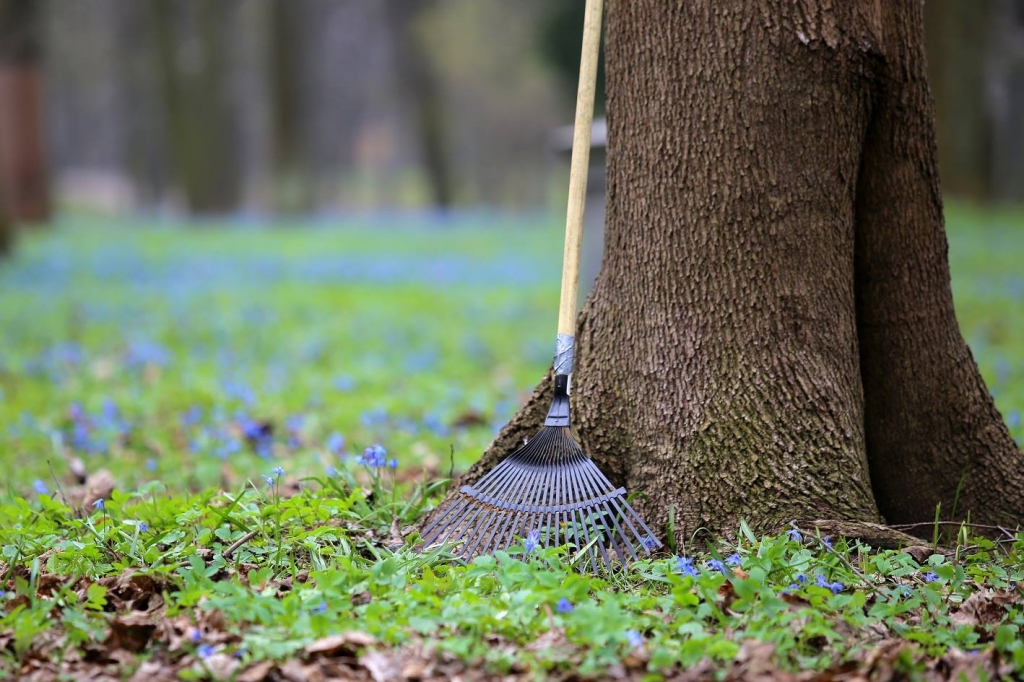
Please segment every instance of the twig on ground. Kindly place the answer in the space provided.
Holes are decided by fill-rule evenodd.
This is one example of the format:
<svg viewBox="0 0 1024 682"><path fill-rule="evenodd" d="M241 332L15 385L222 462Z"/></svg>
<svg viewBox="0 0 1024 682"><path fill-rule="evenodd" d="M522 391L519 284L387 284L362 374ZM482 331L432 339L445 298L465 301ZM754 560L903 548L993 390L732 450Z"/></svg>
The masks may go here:
<svg viewBox="0 0 1024 682"><path fill-rule="evenodd" d="M910 530L923 527L931 527L936 525L945 526L955 526L959 527L964 526L968 528L983 530L996 531L1000 532L1012 541L1016 540L1016 536L1013 530L1003 526L996 525L980 524L962 521L923 521L921 522L902 524L894 524L890 527L900 530Z"/></svg>
<svg viewBox="0 0 1024 682"><path fill-rule="evenodd" d="M223 552L222 556L226 559L230 558L231 555L242 546L258 534L258 530L251 530L233 543Z"/></svg>

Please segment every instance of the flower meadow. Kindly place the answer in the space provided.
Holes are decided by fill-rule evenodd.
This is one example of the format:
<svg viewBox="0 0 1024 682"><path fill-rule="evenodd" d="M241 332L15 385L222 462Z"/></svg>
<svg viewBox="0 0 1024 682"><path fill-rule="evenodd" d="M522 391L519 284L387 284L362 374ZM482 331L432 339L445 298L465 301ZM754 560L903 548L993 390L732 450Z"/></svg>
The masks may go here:
<svg viewBox="0 0 1024 682"><path fill-rule="evenodd" d="M579 574L566 548L545 549L530 535L507 551L463 563L440 551L416 552L416 524L515 412L550 361L561 257L561 224L549 215L466 214L353 216L274 224L240 220L179 225L142 221L114 223L76 215L23 240L14 259L0 264L0 448L7 491L0 503L0 676L12 679L94 676L205 679L427 679L567 676L654 679L675 676L752 678L761 672L823 671L893 678L1024 675L1024 534L983 539L964 527L952 547L929 544L883 551L796 525L764 538L741 525L733 537L710 542L674 537L657 557L598 576ZM958 319L1017 442L1024 440L1024 273L1024 218L954 206L949 213L950 253Z"/></svg>

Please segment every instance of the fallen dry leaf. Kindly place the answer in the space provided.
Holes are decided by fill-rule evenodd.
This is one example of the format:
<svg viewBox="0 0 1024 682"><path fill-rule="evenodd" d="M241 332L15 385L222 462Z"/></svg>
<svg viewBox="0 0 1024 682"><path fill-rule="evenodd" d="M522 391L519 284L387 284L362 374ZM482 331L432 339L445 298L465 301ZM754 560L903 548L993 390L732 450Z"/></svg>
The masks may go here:
<svg viewBox="0 0 1024 682"><path fill-rule="evenodd" d="M348 655L354 655L358 649L372 645L376 643L376 638L366 633L358 631L351 631L345 633L329 636L318 640L306 646L304 651L307 656L322 656L331 657L343 654Z"/></svg>

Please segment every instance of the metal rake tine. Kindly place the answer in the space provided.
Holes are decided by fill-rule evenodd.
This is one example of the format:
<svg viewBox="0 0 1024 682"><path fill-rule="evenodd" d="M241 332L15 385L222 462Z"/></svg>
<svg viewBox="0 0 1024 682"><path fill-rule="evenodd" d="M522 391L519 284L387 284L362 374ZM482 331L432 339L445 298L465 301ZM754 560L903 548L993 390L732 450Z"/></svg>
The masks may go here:
<svg viewBox="0 0 1024 682"><path fill-rule="evenodd" d="M467 545L467 554L472 555L476 548L487 535L487 530L492 523L496 523L502 512L497 507L487 507L486 512L477 526L473 529L476 539L472 543ZM481 554L487 553L486 546L480 550Z"/></svg>
<svg viewBox="0 0 1024 682"><path fill-rule="evenodd" d="M621 511L617 509L613 510L608 502L615 501L618 497L613 497L603 503L603 506L615 527L616 533L613 533L612 538L614 544L614 535L617 534L621 536L623 542L635 561L639 559L630 542L628 536L623 532L622 528L617 519ZM591 461L589 466L585 467L584 475L589 477L592 481L596 478L592 473L601 471ZM618 548L616 543L616 551L624 561L626 557ZM601 477L610 485L610 482L602 475ZM638 537L638 541L642 544L642 540ZM635 528L633 533L636 534Z"/></svg>
<svg viewBox="0 0 1024 682"><path fill-rule="evenodd" d="M612 498L611 502L614 503L627 526L629 527L637 541L638 545L643 548L648 556L652 554L651 550L646 543L648 538L652 538L660 545L661 545L642 521L639 516L625 500L620 500L624 510L619 508L619 498ZM641 535L634 525L631 517L635 518L646 530L646 535Z"/></svg>
<svg viewBox="0 0 1024 682"><path fill-rule="evenodd" d="M586 518L584 514L585 508L581 507L578 511L580 516L582 526L585 539L590 548L591 558L596 571L597 564L596 557L593 548L591 544L591 537ZM585 495L586 491L581 488L578 477L577 471L577 467L573 466L571 472L571 479L574 484L574 497L577 502L584 502L587 498ZM602 554L602 558L607 562L607 558L599 542L597 543Z"/></svg>
<svg viewBox="0 0 1024 682"><path fill-rule="evenodd" d="M545 487L546 495L543 499L543 506L547 508L545 526L547 530L545 534L545 547L557 546L557 513L555 510L557 507L557 483L558 475L561 470L561 466L555 466L553 461L549 470L548 475L545 481Z"/></svg>
<svg viewBox="0 0 1024 682"><path fill-rule="evenodd" d="M589 460L582 452L582 461L578 462L572 469L572 474L576 483L578 493L576 497L578 502L584 502L596 496L592 492L585 484L582 474L581 469L585 467ZM588 544L591 540L590 529L590 523L587 518L594 508L593 504L580 508L584 531ZM599 538L598 538L597 547L603 561L606 565L610 562L605 549ZM595 526L595 538L597 530ZM594 563L596 569L596 557Z"/></svg>
<svg viewBox="0 0 1024 682"><path fill-rule="evenodd" d="M424 531L423 536L423 540L425 544L431 544L443 537L447 529L460 515L463 509L468 507L470 503L468 498L463 495L459 500L451 505L442 515L428 526ZM448 518L448 522L441 526L440 523Z"/></svg>
<svg viewBox="0 0 1024 682"><path fill-rule="evenodd" d="M547 447L543 461L544 471L543 483L538 487L536 505L539 511L535 514L538 527L543 529L543 546L546 548L551 546L552 538L551 534L553 515L554 482L560 469L560 456L556 448Z"/></svg>
<svg viewBox="0 0 1024 682"><path fill-rule="evenodd" d="M504 510L507 512L505 520L501 527L500 531L493 537L491 543L493 547L497 547L503 544L503 539L507 529L514 533L519 521L520 512L513 508ZM529 491L529 484L532 483L532 475L527 474L521 476L515 481L514 496L510 496L509 499L517 499L516 504L522 504L522 494Z"/></svg>
<svg viewBox="0 0 1024 682"><path fill-rule="evenodd" d="M566 504L564 494L565 468L559 466L555 479L553 487L553 503L556 508ZM560 527L564 512L556 511L554 521L554 540L555 546L559 546L559 537Z"/></svg>
<svg viewBox="0 0 1024 682"><path fill-rule="evenodd" d="M529 498L522 501L525 506L537 506L540 502L538 496L542 494L546 478L554 464L550 445L551 435L551 429L546 427L533 439L537 446L530 454L532 461L527 466L537 467L543 471L544 478L538 482L537 477L529 477ZM522 512L512 519L512 523L502 530L502 534L498 540L498 544L511 544L517 536L516 530L521 528L520 536L525 537L529 529L529 518L536 515L529 512ZM509 537L505 538L506 529Z"/></svg>

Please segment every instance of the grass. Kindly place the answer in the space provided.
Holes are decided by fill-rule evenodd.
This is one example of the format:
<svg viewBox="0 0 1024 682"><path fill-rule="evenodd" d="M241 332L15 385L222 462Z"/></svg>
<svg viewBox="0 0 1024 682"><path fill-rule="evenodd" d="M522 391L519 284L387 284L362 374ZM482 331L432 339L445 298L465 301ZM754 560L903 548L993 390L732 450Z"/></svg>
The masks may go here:
<svg viewBox="0 0 1024 682"><path fill-rule="evenodd" d="M693 675L753 674L759 667L941 676L1024 674L1023 536L997 544L963 534L955 551L880 552L808 531L757 538L743 528L734 544L676 548L676 553L600 578L576 574L563 550L524 552L522 547L465 565L443 555L411 552L415 522L437 499L448 475L474 461L550 361L561 239L557 220L480 215L445 219L348 219L340 227L201 225L187 231L159 225L101 225L80 217L26 241L15 261L0 266L0 454L8 486L0 506L0 673L8 678L171 673L194 679L257 679L276 666L280 674L447 678L479 667L493 674L661 675L687 668ZM955 206L948 219L958 319L1017 442L1024 438L1024 275L1024 219ZM366 466L359 454L376 443L386 450L383 467Z"/></svg>

